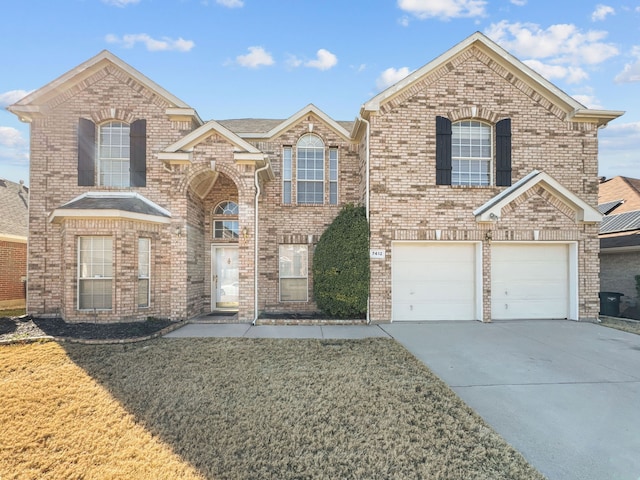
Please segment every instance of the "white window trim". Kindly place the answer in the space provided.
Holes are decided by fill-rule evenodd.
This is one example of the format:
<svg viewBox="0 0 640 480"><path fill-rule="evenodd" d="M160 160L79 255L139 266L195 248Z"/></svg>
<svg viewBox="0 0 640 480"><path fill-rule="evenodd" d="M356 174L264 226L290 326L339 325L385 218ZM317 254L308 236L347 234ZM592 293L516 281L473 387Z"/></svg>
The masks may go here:
<svg viewBox="0 0 640 480"><path fill-rule="evenodd" d="M130 124L120 120L113 119L104 122L101 124L97 125L96 155L97 171L97 181L98 185L116 188L127 188L131 186L130 177L125 176L127 179L126 184L120 185L106 184L103 180L103 174L102 170L103 164L103 158L101 153L102 141L102 128L113 123L118 123L122 125L126 125L130 130ZM126 160L128 163L127 173L131 167L131 151L129 151L129 157L109 158L105 160L120 161L124 162ZM130 142L130 131L126 141Z"/></svg>
<svg viewBox="0 0 640 480"><path fill-rule="evenodd" d="M495 147L495 125L491 124L487 122L475 119L464 119L452 123L452 130L455 125L464 122L475 122L485 126L488 128L490 133L489 144L491 151L489 157L459 157L454 154L454 146L452 140L451 151L452 174L451 185L453 186L466 187L489 187L494 185L494 181ZM475 161L479 162L484 161L488 161L488 184L468 183L455 183L453 179L454 171L453 164L456 160L469 161Z"/></svg>
<svg viewBox="0 0 640 480"><path fill-rule="evenodd" d="M300 137L297 142L295 147L296 153L295 161L296 167L296 204L308 206L313 205L323 205L327 203L325 187L326 189L327 160L327 148L323 139L319 135L308 133ZM304 138L315 137L322 145L322 180L315 180L299 179L299 167L298 163L300 160L299 152L300 148L311 149L320 149L320 147L299 147L300 143ZM310 184L313 183L322 183L322 202L300 202L298 197L299 193L299 184L302 182Z"/></svg>
<svg viewBox="0 0 640 480"><path fill-rule="evenodd" d="M235 242L239 241L240 233L239 214L221 214L216 212L221 205L225 203L233 203L239 211L239 204L232 200L225 200L220 202L214 207L212 217L212 239L216 241L220 241ZM216 226L218 222L236 222L237 226L237 235L234 237L216 237Z"/></svg>
<svg viewBox="0 0 640 480"><path fill-rule="evenodd" d="M278 273L279 277L278 286L278 301L281 303L305 303L309 301L309 246L305 244L280 244L278 247ZM306 247L307 253L307 261L306 276L283 276L281 267L280 263L281 251L281 247L288 247L290 246L302 246ZM283 300L282 297L282 283L281 283L283 279L303 279L303 277L306 281L306 286L305 291L306 295L304 300Z"/></svg>
<svg viewBox="0 0 640 480"><path fill-rule="evenodd" d="M146 305L142 306L138 303L139 295L139 290L138 291L138 295L136 298L137 308L142 309L147 309L151 307L150 297L151 289L151 278L152 272L151 253L152 243L150 237L138 237L138 288L139 288L140 280L147 280L148 284L147 293L147 300ZM140 242L142 239L148 243L148 248L146 253L147 257L148 274L145 276L141 274L141 263L140 265L141 255Z"/></svg>
<svg viewBox="0 0 640 480"><path fill-rule="evenodd" d="M109 236L97 236L86 235L77 237L77 264L76 287L76 309L79 311L113 311L113 298L112 300L112 308L80 308L80 289L81 281L86 280L90 281L93 280L111 280L111 293L113 297L113 282L114 276L106 277L82 277L81 270L81 247L82 239L91 238L110 238L112 241L112 254L113 252L113 237ZM112 271L113 273L113 266Z"/></svg>
<svg viewBox="0 0 640 480"><path fill-rule="evenodd" d="M339 174L340 169L339 167L340 163L339 152L339 147L331 147L327 150L329 150L329 186L328 199L330 205L339 205L340 200L339 191L340 193ZM335 152L335 159L336 165L335 169L336 179L334 180L331 179L332 170L331 165L331 156L332 152ZM334 202L331 201L331 187L332 183L336 185L336 201Z"/></svg>
<svg viewBox="0 0 640 480"><path fill-rule="evenodd" d="M284 146L282 153L282 204L289 205L293 204L293 183L292 179L293 175L293 146ZM289 202L285 201L285 193L287 189L286 183L288 182L288 188ZM289 171L288 175L285 174L285 162L289 163L288 167ZM285 157L288 151L288 159Z"/></svg>

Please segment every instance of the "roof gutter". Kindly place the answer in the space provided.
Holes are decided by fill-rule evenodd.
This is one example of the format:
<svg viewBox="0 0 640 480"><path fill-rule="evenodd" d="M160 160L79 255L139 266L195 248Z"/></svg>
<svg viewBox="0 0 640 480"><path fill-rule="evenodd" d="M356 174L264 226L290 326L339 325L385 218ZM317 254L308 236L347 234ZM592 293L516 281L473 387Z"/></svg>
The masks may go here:
<svg viewBox="0 0 640 480"><path fill-rule="evenodd" d="M258 210L259 204L259 198L261 191L259 180L259 173L268 169L271 167L268 158L264 166L254 171L254 181L256 190L254 208L254 318L252 322L252 326L256 324L259 315L258 302L258 284L259 236L259 214Z"/></svg>
<svg viewBox="0 0 640 480"><path fill-rule="evenodd" d="M370 197L369 193L370 189L370 122L359 115L358 119L366 124L366 141L365 145L366 149L365 156L366 165L365 170L365 210L367 223L369 224L370 209L369 200ZM370 293L368 293L367 300L367 305L366 320L368 326L371 323L370 314ZM369 240L370 238L370 227L369 229ZM369 289L370 291L370 284Z"/></svg>

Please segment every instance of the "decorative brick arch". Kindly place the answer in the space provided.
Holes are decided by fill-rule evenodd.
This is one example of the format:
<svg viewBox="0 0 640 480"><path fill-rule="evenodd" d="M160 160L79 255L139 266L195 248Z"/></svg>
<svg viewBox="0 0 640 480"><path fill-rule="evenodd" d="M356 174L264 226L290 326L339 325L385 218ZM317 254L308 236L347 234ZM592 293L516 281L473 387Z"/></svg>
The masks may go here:
<svg viewBox="0 0 640 480"><path fill-rule="evenodd" d="M109 120L119 120L128 124L130 124L137 119L134 115L129 109L113 108L105 108L98 111L92 112L91 117L95 124L99 124Z"/></svg>
<svg viewBox="0 0 640 480"><path fill-rule="evenodd" d="M180 193L185 194L194 180L203 174L212 172L209 164L202 163L195 165L191 165L187 170L179 185L179 189ZM238 190L239 196L241 190L244 191L247 187L245 181L236 169L224 164L216 164L216 171L225 175L234 182Z"/></svg>
<svg viewBox="0 0 640 480"><path fill-rule="evenodd" d="M474 120L485 121L494 124L504 116L493 111L485 107L479 106L465 106L448 112L447 115L452 122L456 122L462 120Z"/></svg>

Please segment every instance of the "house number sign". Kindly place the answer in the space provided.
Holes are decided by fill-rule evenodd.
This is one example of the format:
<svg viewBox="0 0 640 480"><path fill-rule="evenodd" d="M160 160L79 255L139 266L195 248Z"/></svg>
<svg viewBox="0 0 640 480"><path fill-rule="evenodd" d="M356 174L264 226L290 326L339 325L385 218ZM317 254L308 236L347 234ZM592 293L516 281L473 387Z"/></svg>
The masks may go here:
<svg viewBox="0 0 640 480"><path fill-rule="evenodd" d="M373 259L385 259L385 250L383 249L370 249L370 258Z"/></svg>

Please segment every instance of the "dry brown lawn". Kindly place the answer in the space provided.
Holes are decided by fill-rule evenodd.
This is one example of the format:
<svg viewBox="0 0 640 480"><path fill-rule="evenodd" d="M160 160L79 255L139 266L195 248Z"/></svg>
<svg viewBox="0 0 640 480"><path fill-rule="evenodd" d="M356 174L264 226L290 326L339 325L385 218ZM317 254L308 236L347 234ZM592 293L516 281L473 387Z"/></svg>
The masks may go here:
<svg viewBox="0 0 640 480"><path fill-rule="evenodd" d="M229 479L409 479L539 479L543 478L422 364L390 339L345 340L203 339L160 339L131 345L60 345L52 343L0 347L0 478L74 478L179 479L186 478Z"/></svg>
<svg viewBox="0 0 640 480"><path fill-rule="evenodd" d="M621 318L607 317L601 317L601 325L631 333L640 334L640 321L626 320Z"/></svg>

